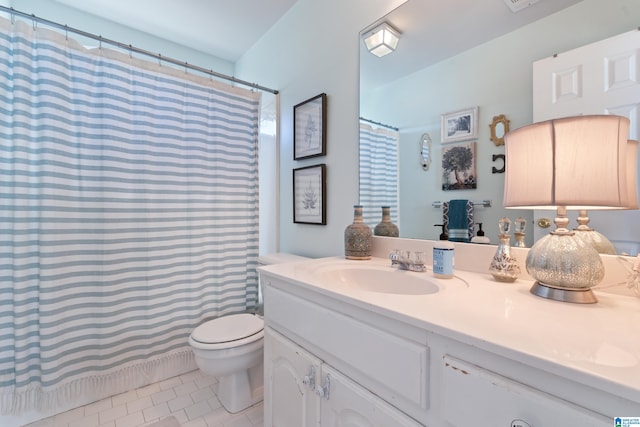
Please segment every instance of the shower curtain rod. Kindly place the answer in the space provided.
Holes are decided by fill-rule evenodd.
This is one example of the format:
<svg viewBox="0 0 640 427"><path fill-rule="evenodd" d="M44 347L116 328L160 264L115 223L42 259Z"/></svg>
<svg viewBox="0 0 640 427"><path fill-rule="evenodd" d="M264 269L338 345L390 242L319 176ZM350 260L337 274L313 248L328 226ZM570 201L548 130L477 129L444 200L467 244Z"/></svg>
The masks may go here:
<svg viewBox="0 0 640 427"><path fill-rule="evenodd" d="M373 124L396 131L396 132L399 131L399 128L388 125L368 119L361 117L358 118L362 121L364 121Z"/></svg>
<svg viewBox="0 0 640 427"><path fill-rule="evenodd" d="M171 58L129 45L71 27L52 21L19 11L13 8L0 5L0 10L10 14L13 16L17 15L31 20L35 22L42 23L55 28L70 32L105 43L113 45L126 50L151 57L166 62L193 70L222 79L263 91L278 94L278 90L273 89L249 82L243 80L194 65Z"/></svg>

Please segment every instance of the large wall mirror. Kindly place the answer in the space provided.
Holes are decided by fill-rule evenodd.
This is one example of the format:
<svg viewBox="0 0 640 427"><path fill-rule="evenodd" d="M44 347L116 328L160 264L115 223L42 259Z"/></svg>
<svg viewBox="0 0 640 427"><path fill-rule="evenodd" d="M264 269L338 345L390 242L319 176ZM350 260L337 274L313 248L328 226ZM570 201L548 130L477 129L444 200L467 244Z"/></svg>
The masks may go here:
<svg viewBox="0 0 640 427"><path fill-rule="evenodd" d="M494 144L490 125L495 117L504 115L512 130L533 122L532 65L535 61L637 28L640 17L640 3L635 0L542 0L518 12L512 12L503 0L463 0L455 2L430 2L410 0L363 30L363 34L385 20L402 33L396 51L380 58L368 53L362 41L360 55L360 117L398 128L398 222L401 238L438 239L443 218L441 203L456 199L465 199L474 202L491 200L491 208L479 204L474 207L474 222L483 224L483 230L493 243L497 243L497 222L503 215L513 219L522 215L527 221L527 246L533 243L533 231L537 226L533 212L525 210L508 210L503 208L503 174L499 173L503 165L504 146ZM477 107L477 135L470 141L475 142L475 172L476 188L460 186L454 190L443 189L442 157L452 146L468 142L442 143L441 128L442 115ZM426 132L431 138L431 165L426 171L421 165L418 143ZM555 214L549 210L549 219Z"/></svg>

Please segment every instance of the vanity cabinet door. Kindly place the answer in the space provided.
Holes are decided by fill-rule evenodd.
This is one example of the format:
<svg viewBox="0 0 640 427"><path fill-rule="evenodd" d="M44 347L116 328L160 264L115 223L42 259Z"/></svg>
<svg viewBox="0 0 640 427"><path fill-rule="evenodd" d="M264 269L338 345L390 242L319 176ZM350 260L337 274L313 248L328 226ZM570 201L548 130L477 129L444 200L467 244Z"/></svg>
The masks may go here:
<svg viewBox="0 0 640 427"><path fill-rule="evenodd" d="M265 414L264 427L315 427L319 424L320 408L320 400L315 393L315 386L320 373L321 361L272 329L267 327L264 334L265 380L265 389L264 398Z"/></svg>
<svg viewBox="0 0 640 427"><path fill-rule="evenodd" d="M382 400L372 393L351 380L328 365L323 365L320 385L325 387L325 396L321 397L321 427L418 427L422 425Z"/></svg>

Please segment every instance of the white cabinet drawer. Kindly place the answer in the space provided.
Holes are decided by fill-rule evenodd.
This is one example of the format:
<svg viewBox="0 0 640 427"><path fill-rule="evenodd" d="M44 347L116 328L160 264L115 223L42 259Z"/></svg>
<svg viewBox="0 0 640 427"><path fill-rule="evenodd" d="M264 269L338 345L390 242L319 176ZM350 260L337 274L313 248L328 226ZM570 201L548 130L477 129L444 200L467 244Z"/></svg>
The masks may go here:
<svg viewBox="0 0 640 427"><path fill-rule="evenodd" d="M451 426L460 427L473 425L482 426L519 426L544 427L563 426L599 427L612 426L612 421L590 411L554 397L505 377L452 357L444 356L442 368L443 417Z"/></svg>
<svg viewBox="0 0 640 427"><path fill-rule="evenodd" d="M407 401L422 408L428 408L428 347L390 334L370 326L353 318L328 309L320 305L287 293L270 285L267 281L264 285L265 317L270 325L279 330L288 331L296 335L313 347L312 352L325 360L329 357L332 364L346 365L348 372L354 372L352 378L393 404L401 397Z"/></svg>

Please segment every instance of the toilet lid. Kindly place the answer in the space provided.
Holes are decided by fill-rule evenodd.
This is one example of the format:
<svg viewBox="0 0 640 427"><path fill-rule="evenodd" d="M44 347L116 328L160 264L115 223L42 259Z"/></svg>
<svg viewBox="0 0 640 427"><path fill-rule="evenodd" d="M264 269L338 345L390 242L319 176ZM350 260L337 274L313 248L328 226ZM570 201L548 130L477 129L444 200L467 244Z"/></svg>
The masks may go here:
<svg viewBox="0 0 640 427"><path fill-rule="evenodd" d="M264 327L264 323L261 318L252 314L243 313L220 317L206 322L195 328L192 334L193 339L202 343L222 343L240 340L260 332Z"/></svg>

